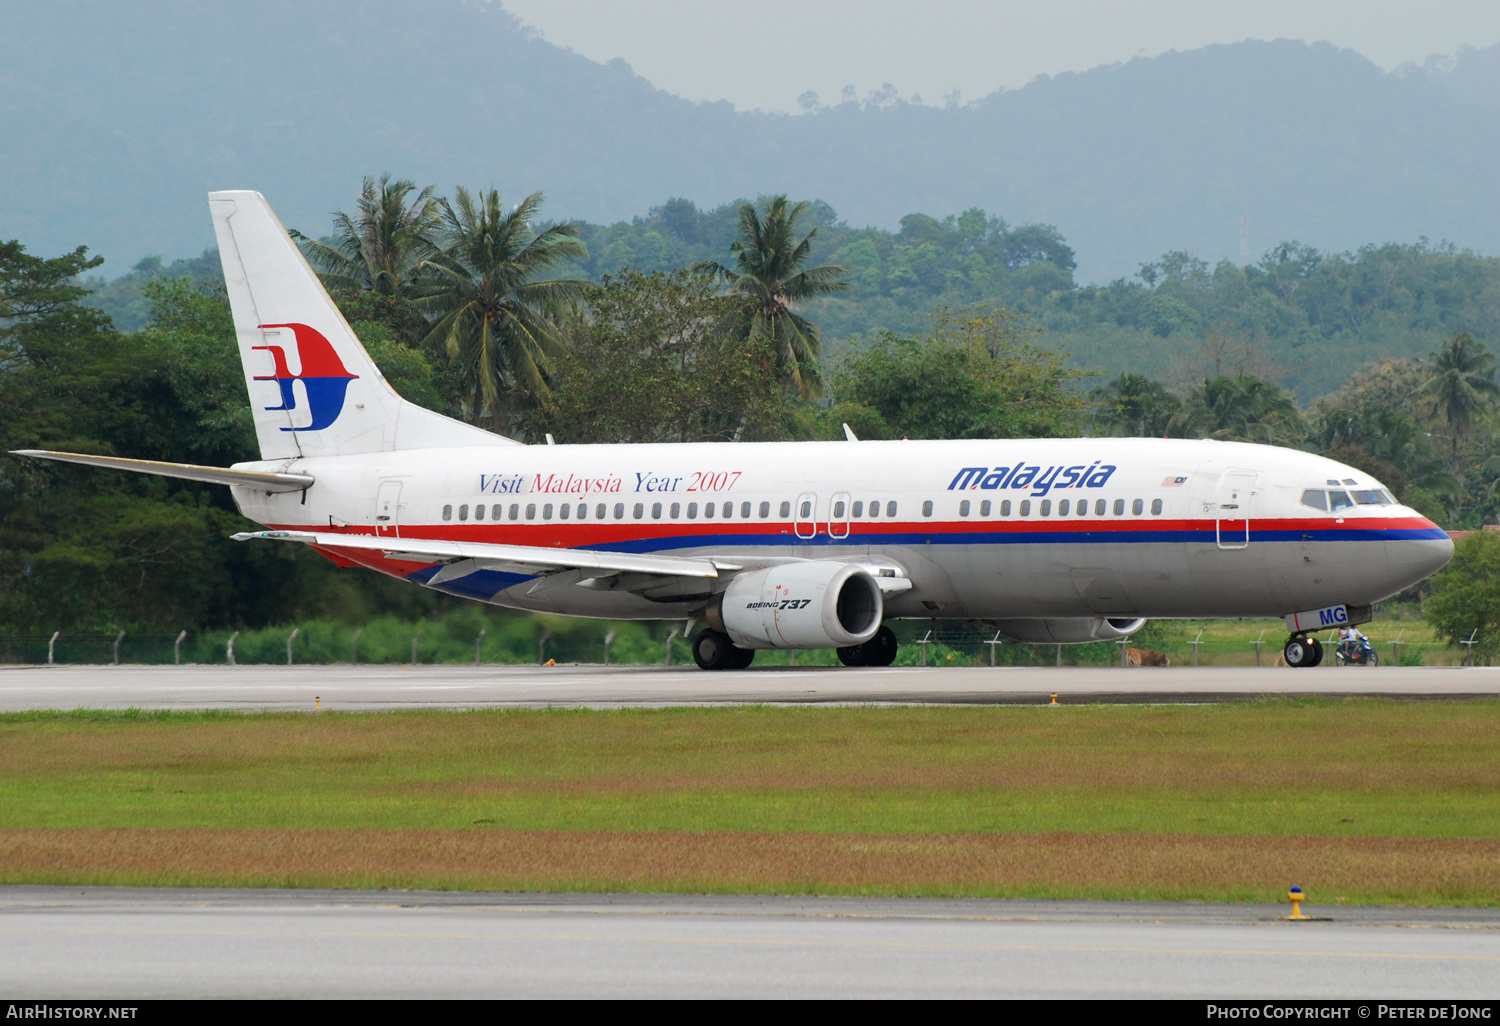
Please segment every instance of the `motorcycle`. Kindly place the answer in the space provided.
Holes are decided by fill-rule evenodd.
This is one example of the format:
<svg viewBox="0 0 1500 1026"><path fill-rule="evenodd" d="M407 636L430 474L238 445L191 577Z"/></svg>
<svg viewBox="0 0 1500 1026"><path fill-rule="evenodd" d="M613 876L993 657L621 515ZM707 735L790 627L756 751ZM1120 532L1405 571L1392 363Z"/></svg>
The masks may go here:
<svg viewBox="0 0 1500 1026"><path fill-rule="evenodd" d="M1351 665L1374 666L1379 665L1379 657L1370 641L1365 637L1340 642L1334 652L1340 665Z"/></svg>

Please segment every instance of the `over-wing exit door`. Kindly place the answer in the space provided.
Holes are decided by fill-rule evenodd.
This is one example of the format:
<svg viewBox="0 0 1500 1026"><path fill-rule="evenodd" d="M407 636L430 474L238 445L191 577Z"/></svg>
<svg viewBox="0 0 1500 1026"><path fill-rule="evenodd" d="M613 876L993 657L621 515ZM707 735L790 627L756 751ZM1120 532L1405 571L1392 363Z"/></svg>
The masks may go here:
<svg viewBox="0 0 1500 1026"><path fill-rule="evenodd" d="M377 498L375 522L377 536L388 536L399 537L399 500L401 489L401 481L385 481L380 484Z"/></svg>

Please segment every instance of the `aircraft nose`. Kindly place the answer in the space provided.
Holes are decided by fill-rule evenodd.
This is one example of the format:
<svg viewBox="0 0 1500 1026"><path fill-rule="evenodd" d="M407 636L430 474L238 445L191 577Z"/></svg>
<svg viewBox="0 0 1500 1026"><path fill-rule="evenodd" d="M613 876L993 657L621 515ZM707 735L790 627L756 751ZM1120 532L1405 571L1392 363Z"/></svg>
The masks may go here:
<svg viewBox="0 0 1500 1026"><path fill-rule="evenodd" d="M1447 533L1425 518L1417 518L1421 524L1406 537L1386 541L1387 566L1403 589L1416 584L1442 569L1452 558L1454 545Z"/></svg>

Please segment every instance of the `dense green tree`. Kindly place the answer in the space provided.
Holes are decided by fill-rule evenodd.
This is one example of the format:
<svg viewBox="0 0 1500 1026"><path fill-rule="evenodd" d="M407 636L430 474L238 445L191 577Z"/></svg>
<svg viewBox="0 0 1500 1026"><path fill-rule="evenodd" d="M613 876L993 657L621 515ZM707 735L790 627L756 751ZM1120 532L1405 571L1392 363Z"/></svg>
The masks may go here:
<svg viewBox="0 0 1500 1026"><path fill-rule="evenodd" d="M434 198L435 185L418 190L413 181L383 174L378 181L372 176L365 176L354 214L335 211L331 244L297 234L302 250L331 291L369 291L385 296L411 295L420 262L435 252L434 239L440 227L440 202Z"/></svg>
<svg viewBox="0 0 1500 1026"><path fill-rule="evenodd" d="M1473 638L1476 661L1483 660L1487 665L1500 651L1500 531L1477 531L1456 545L1453 560L1431 580L1429 593L1422 605L1424 615L1433 625L1438 635L1453 645Z"/></svg>
<svg viewBox="0 0 1500 1026"><path fill-rule="evenodd" d="M1179 414L1182 401L1160 382L1140 374L1125 373L1093 393L1096 410L1094 421L1098 433L1117 436L1162 437L1168 434L1172 420Z"/></svg>
<svg viewBox="0 0 1500 1026"><path fill-rule="evenodd" d="M566 442L685 442L751 440L784 437L789 419L786 396L771 372L776 354L769 339L742 336L735 330L738 305L733 297L716 295L714 286L700 275L683 272L646 274L628 271L606 276L600 289L589 297L588 308L569 320L563 334L565 345L553 363L553 402L534 416L533 436L548 432Z"/></svg>
<svg viewBox="0 0 1500 1026"><path fill-rule="evenodd" d="M1288 391L1261 379L1242 374L1205 379L1202 385L1191 388L1181 407L1169 424L1169 433L1181 436L1295 445L1303 435L1303 424L1295 399Z"/></svg>
<svg viewBox="0 0 1500 1026"><path fill-rule="evenodd" d="M811 253L816 226L798 240L797 224L810 207L805 201L790 205L785 195L773 197L759 212L753 204L743 204L739 210L739 236L729 248L736 258L733 270L713 260L697 262L693 268L726 282L730 290L742 303L741 336L769 340L777 350L779 369L804 399L821 393L821 343L818 328L794 310L796 304L850 289L843 279L850 269L838 264L804 267Z"/></svg>
<svg viewBox="0 0 1500 1026"><path fill-rule="evenodd" d="M558 352L558 311L586 296L593 286L585 280L540 277L587 254L576 227L563 222L536 232L532 226L544 194L534 193L507 212L496 190L480 191L477 198L460 185L452 203L440 200L444 229L439 252L421 264L427 279L418 289L417 306L434 321L424 343L459 367L469 399L469 417L477 425L488 419L496 432L506 431L510 405L545 405L551 395L545 376L550 358Z"/></svg>

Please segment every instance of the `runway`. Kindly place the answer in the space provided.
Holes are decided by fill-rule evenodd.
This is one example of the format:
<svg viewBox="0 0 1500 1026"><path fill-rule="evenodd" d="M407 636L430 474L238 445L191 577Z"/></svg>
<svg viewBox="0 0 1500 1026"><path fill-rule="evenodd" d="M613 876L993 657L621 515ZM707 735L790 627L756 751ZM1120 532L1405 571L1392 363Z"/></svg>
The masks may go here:
<svg viewBox="0 0 1500 1026"><path fill-rule="evenodd" d="M1112 902L677 896L0 887L0 996L11 998L320 997L1079 997L1485 999L1500 997L1500 911L1455 909L1312 909L1336 917L1325 922L1278 923L1279 907Z"/></svg>
<svg viewBox="0 0 1500 1026"><path fill-rule="evenodd" d="M369 665L256 666L48 666L0 668L0 711L88 708L295 710L373 710L403 708L551 707L644 707L762 703L785 704L1047 704L1055 692L1059 703L1194 703L1247 700L1264 696L1376 696L1447 699L1500 696L1500 668L1408 667L1305 669L1238 667L1172 668L928 668L760 667L740 672L704 672L692 667Z"/></svg>

